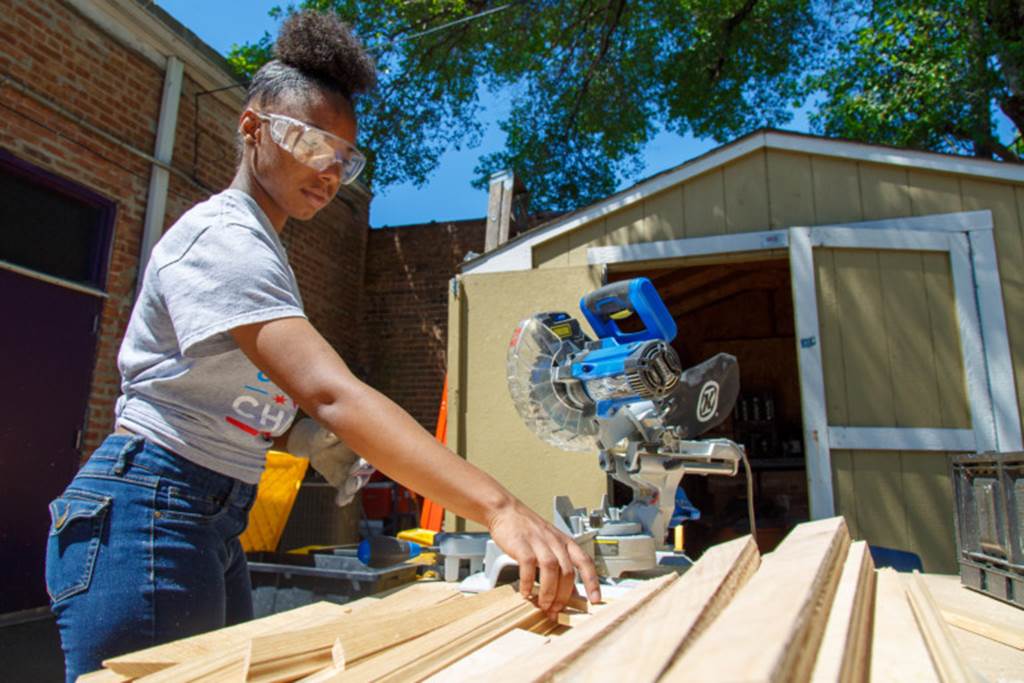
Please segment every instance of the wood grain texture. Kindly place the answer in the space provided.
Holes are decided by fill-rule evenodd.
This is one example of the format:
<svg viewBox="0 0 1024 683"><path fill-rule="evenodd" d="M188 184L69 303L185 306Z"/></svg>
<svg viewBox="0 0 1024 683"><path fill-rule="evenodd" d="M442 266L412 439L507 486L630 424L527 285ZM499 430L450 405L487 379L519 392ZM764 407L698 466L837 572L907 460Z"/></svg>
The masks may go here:
<svg viewBox="0 0 1024 683"><path fill-rule="evenodd" d="M92 672L80 675L74 683L124 683L133 680L131 677L125 676L108 669L102 669Z"/></svg>
<svg viewBox="0 0 1024 683"><path fill-rule="evenodd" d="M486 680L490 683L522 683L553 680L577 658L596 645L608 634L613 632L646 603L676 580L676 575L672 574L644 582L610 604L608 608L594 615L584 623L548 643L525 654L514 665L506 665L480 674L480 680Z"/></svg>
<svg viewBox="0 0 1024 683"><path fill-rule="evenodd" d="M515 628L529 628L539 621L547 621L543 611L516 593L507 598L467 615L463 618L362 662L358 662L330 680L340 683L375 681L402 681L421 680L442 669Z"/></svg>
<svg viewBox="0 0 1024 683"><path fill-rule="evenodd" d="M988 638L1019 650L1024 650L1024 629L1017 629L1009 627L980 618L975 615L965 613L952 608L941 608L941 614L948 623L954 626Z"/></svg>
<svg viewBox="0 0 1024 683"><path fill-rule="evenodd" d="M482 671L512 662L531 650L548 642L550 638L520 628L516 628L501 636L474 652L425 679L427 683L459 683L473 679Z"/></svg>
<svg viewBox="0 0 1024 683"><path fill-rule="evenodd" d="M154 673L188 660L218 654L232 648L243 648L252 637L288 629L296 625L310 625L324 622L350 613L355 609L355 604L341 605L325 602L319 602L248 622L141 650L103 661L105 667L126 676L139 677Z"/></svg>
<svg viewBox="0 0 1024 683"><path fill-rule="evenodd" d="M1024 650L1024 611L962 586L959 576L932 574L925 573L922 577L939 607L949 622L961 629L968 630L990 638L1018 650Z"/></svg>
<svg viewBox="0 0 1024 683"><path fill-rule="evenodd" d="M379 597L367 597L342 605L322 601L258 619L109 659L104 662L105 667L127 676L139 677L154 673L188 660L221 654L234 647L244 648L252 637L285 631L298 626L314 626L370 607L377 616L407 609L417 609L461 597L457 590L441 582L431 584L419 583L399 588Z"/></svg>
<svg viewBox="0 0 1024 683"><path fill-rule="evenodd" d="M568 680L616 682L627 680L635 682L656 681L719 614L756 571L760 563L760 555L752 537L746 536L708 549L682 577L657 595L599 643L585 652L558 677Z"/></svg>
<svg viewBox="0 0 1024 683"><path fill-rule="evenodd" d="M884 568L877 571L876 596L872 642L870 680L879 683L887 682L898 683L926 683L939 680L926 645L910 606L902 576L890 568Z"/></svg>
<svg viewBox="0 0 1024 683"><path fill-rule="evenodd" d="M840 576L850 542L845 522L841 516L798 525L762 563L760 568L704 633L693 643L662 680L667 681L806 681L812 669L833 595Z"/></svg>
<svg viewBox="0 0 1024 683"><path fill-rule="evenodd" d="M262 683L291 680L316 672L331 663L335 641L340 640L348 662L355 661L449 624L467 615L496 604L504 604L517 597L512 586L505 586L468 598L446 602L427 608L416 607L399 612L369 617L350 615L322 625L256 637L251 640L245 656L246 680Z"/></svg>
<svg viewBox="0 0 1024 683"><path fill-rule="evenodd" d="M920 574L915 571L907 583L907 590L910 603L940 679L944 683L972 683L977 679L970 669L951 633Z"/></svg>
<svg viewBox="0 0 1024 683"><path fill-rule="evenodd" d="M871 634L875 587L875 569L867 544L861 540L851 544L829 614L811 679L815 683L839 682L845 683L866 681L870 657Z"/></svg>

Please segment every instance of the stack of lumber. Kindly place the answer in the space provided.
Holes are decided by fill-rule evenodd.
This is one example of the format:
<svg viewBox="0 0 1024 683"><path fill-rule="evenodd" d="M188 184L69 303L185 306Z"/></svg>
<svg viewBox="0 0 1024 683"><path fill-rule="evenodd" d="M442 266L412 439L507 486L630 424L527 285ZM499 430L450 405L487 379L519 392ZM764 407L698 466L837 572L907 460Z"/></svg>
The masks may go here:
<svg viewBox="0 0 1024 683"><path fill-rule="evenodd" d="M750 536L710 548L682 577L674 574L639 583L598 607L577 603L554 623L510 586L467 597L445 583L419 583L381 598L369 598L345 605L319 603L244 624L110 659L102 670L78 679L88 681L432 681L494 680L508 682L562 680L611 681L980 681L950 630L947 611L939 607L924 577L875 569L865 542L852 542L842 517L799 524L772 553L761 557Z"/></svg>

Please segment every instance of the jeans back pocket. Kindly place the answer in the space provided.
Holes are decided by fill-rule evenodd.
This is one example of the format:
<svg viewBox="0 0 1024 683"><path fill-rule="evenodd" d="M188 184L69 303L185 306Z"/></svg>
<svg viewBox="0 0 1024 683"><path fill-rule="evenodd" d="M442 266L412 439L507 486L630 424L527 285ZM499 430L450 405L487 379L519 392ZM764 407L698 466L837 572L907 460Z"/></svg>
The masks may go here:
<svg viewBox="0 0 1024 683"><path fill-rule="evenodd" d="M56 603L84 591L89 587L100 545L104 522L111 502L109 497L83 491L67 490L62 496L52 501L49 506L51 524L48 537L45 576L47 591L52 602Z"/></svg>

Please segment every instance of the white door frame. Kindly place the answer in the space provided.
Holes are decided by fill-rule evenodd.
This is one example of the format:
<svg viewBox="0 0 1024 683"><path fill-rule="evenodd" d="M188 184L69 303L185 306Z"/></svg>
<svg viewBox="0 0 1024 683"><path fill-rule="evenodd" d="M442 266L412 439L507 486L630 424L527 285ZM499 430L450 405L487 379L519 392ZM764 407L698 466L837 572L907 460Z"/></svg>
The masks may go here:
<svg viewBox="0 0 1024 683"><path fill-rule="evenodd" d="M1000 281L996 259L991 211L986 210L759 232L673 240L639 244L589 248L586 256L591 265L788 249L794 306L811 517L815 519L835 515L830 449L947 451L1024 450ZM814 247L933 251L948 253L952 270L961 347L968 388L972 429L850 427L828 424L821 352L813 253Z"/></svg>

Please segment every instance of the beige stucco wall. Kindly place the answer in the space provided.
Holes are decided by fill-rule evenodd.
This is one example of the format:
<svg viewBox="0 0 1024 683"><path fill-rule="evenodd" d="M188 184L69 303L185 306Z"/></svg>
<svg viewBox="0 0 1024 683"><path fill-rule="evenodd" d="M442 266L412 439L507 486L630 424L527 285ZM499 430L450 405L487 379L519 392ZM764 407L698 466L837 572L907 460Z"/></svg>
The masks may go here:
<svg viewBox="0 0 1024 683"><path fill-rule="evenodd" d="M513 406L507 389L506 354L513 331L521 320L538 312L563 310L580 319L578 299L601 285L601 269L578 267L572 268L465 276L459 279L458 293L450 298L450 320L449 405L448 444L471 462L490 473L534 510L550 520L554 495L570 495L576 506L597 507L606 491L606 479L597 462L597 454L567 453L549 446L527 429ZM445 528L456 528L450 516ZM480 528L470 523L469 529Z"/></svg>

